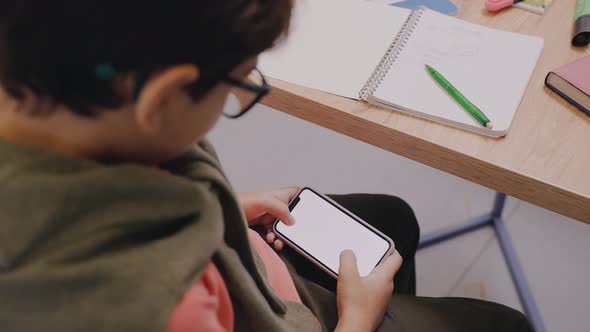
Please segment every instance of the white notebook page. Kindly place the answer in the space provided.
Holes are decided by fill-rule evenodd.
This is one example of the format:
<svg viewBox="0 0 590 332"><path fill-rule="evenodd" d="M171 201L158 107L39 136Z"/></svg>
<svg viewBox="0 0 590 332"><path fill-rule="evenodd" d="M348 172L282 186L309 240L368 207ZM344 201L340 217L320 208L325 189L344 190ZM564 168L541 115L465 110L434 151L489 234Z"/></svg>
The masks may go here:
<svg viewBox="0 0 590 332"><path fill-rule="evenodd" d="M357 0L295 0L295 9L289 37L275 48L261 55L259 59L259 67L265 75L292 83L355 99L359 97L359 92L374 70L410 13L410 10L381 4L372 4Z"/></svg>
<svg viewBox="0 0 590 332"><path fill-rule="evenodd" d="M473 24L426 9L415 30L387 75L373 95L379 102L403 108L409 113L447 123L452 122L458 126L477 131L487 131L441 88L431 77L423 66L427 63L437 70L486 115L494 125L492 136L501 136L507 132L527 86L543 46L543 39L488 28Z"/></svg>

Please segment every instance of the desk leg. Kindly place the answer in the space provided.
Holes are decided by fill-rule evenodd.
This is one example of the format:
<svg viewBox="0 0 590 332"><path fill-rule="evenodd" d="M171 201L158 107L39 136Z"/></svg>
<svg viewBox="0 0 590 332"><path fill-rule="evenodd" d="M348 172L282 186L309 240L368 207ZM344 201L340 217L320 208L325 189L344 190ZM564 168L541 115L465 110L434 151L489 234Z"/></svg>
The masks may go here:
<svg viewBox="0 0 590 332"><path fill-rule="evenodd" d="M505 205L506 195L501 193L497 193L495 199L494 206L492 212L473 219L461 225L448 228L422 236L420 240L419 249L422 249L438 243L450 240L456 237L476 230L486 226L493 226L501 249L504 257L506 261L514 284L525 313L533 325L536 332L546 332L543 321L533 296L529 288L523 271L502 218L502 213Z"/></svg>

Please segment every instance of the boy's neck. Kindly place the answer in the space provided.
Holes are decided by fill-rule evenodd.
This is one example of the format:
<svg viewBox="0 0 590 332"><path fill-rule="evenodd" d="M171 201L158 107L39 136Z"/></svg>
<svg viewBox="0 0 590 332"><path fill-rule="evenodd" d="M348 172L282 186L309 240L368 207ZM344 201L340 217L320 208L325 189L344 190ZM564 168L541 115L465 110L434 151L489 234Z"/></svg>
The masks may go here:
<svg viewBox="0 0 590 332"><path fill-rule="evenodd" d="M13 100L0 93L0 138L14 143L28 145L54 152L79 158L99 160L102 152L98 144L93 144L89 142L98 142L97 137L88 138L93 134L89 127L84 129L83 121L75 120L70 116L64 112L54 112L34 114L30 109L24 109ZM86 132L84 136L77 135L81 130Z"/></svg>

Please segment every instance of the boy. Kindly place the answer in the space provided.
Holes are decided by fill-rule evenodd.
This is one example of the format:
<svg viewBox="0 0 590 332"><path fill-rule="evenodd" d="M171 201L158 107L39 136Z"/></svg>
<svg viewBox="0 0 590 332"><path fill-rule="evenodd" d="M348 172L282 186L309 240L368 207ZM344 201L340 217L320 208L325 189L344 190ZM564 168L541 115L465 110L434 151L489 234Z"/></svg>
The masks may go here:
<svg viewBox="0 0 590 332"><path fill-rule="evenodd" d="M370 209L358 207L360 215L373 220L371 209L376 208L396 220L379 228L388 227L406 260L405 266L397 252L365 278L359 277L353 252L343 252L337 286L285 248L284 261L248 226L265 229L275 217L290 225L294 222L286 204L297 188L235 195L223 175L216 157L203 138L222 113L233 118L242 115L269 90L261 74L255 70L257 54L269 48L287 30L291 8L290 0L148 1L57 1L24 0L0 3L0 326L3 331L291 331L369 331L373 330L452 331L474 330L531 331L526 318L510 309L473 300L429 299L392 294L394 281L408 284L395 291L413 293L411 263L418 235L412 211L398 199L371 197ZM367 196L337 198L352 209ZM283 245L268 233L267 240L279 251ZM391 232L401 224L406 231Z"/></svg>

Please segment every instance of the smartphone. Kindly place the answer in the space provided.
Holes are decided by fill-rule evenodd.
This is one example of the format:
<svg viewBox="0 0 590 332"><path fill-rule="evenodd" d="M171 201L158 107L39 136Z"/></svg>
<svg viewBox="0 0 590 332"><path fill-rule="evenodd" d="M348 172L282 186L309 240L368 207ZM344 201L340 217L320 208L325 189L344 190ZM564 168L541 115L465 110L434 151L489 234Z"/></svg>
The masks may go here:
<svg viewBox="0 0 590 332"><path fill-rule="evenodd" d="M383 260L394 252L394 242L385 235L328 197L306 187L300 190L296 196L289 204L289 208L296 221L294 225L288 226L277 220L273 225L274 234L289 246L307 258L334 278L338 277L340 253L345 250L352 250L356 255L358 268L360 276L366 276Z"/></svg>

